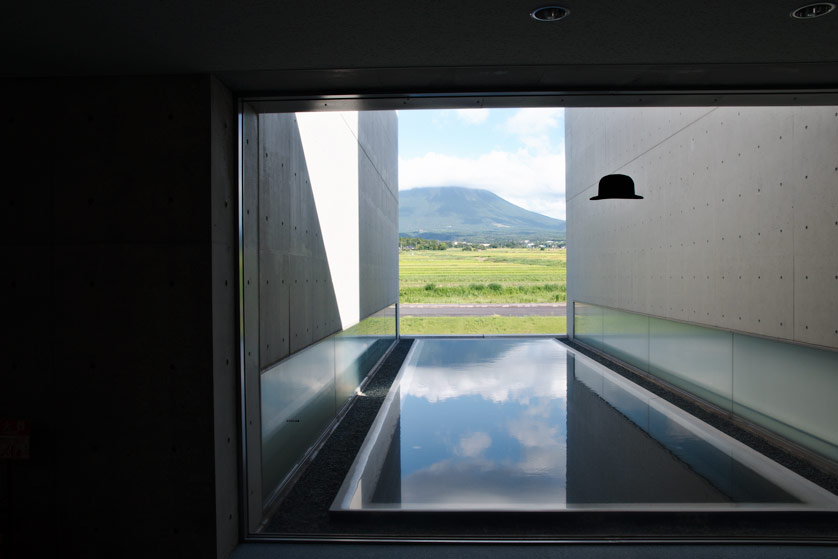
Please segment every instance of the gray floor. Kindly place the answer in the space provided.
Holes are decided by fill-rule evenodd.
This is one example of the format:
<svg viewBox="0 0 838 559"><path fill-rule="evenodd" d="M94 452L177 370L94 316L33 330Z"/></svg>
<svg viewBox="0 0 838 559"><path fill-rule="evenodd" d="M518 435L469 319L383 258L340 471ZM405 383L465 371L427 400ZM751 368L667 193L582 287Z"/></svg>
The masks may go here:
<svg viewBox="0 0 838 559"><path fill-rule="evenodd" d="M284 558L307 559L382 558L415 559L429 557L437 559L611 559L659 558L740 559L832 559L838 557L838 547L830 546L719 544L643 544L621 543L591 545L587 544L524 545L516 544L453 544L289 543L249 543L238 546L230 559L253 559Z"/></svg>

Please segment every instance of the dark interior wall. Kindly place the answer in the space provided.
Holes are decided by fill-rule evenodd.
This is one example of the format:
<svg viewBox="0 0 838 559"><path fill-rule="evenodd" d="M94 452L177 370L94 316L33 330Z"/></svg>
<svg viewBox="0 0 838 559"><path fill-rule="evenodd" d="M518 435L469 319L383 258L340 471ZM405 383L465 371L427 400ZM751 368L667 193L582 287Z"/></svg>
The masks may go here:
<svg viewBox="0 0 838 559"><path fill-rule="evenodd" d="M5 499L0 505L0 555L19 556L164 556L212 557L235 543L235 422L234 321L225 326L213 318L234 318L235 285L231 265L234 260L235 117L231 94L207 76L154 78L48 79L2 82L3 195L0 243L7 260L0 299L9 327L2 341L0 417L31 421L30 459L0 462Z"/></svg>
<svg viewBox="0 0 838 559"><path fill-rule="evenodd" d="M238 236L236 226L237 177L238 173L236 109L233 94L222 84L213 77L210 81L210 180L212 243L212 273L209 279L212 283L212 361L214 458L215 476L216 557L227 557L239 540L239 436L239 370L236 357L237 335L236 297L237 245Z"/></svg>

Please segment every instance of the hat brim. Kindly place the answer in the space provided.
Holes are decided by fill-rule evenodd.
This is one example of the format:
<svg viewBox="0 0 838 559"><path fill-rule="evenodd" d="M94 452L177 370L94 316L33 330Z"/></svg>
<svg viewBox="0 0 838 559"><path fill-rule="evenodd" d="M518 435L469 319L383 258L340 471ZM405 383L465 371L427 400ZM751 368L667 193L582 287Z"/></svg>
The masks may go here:
<svg viewBox="0 0 838 559"><path fill-rule="evenodd" d="M633 195L609 196L602 196L598 195L590 198L590 200L616 199L643 199L644 197L640 195L633 194Z"/></svg>

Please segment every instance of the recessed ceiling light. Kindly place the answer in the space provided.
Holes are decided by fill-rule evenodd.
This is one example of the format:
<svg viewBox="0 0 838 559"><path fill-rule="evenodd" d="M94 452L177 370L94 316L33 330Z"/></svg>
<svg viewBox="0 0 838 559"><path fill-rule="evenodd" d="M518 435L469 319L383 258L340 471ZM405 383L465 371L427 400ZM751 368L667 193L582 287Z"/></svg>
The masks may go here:
<svg viewBox="0 0 838 559"><path fill-rule="evenodd" d="M569 14L569 10L565 8L557 6L546 6L537 9L531 12L530 16L537 21L548 22L557 21L563 19Z"/></svg>
<svg viewBox="0 0 838 559"><path fill-rule="evenodd" d="M822 3L811 4L799 8L790 13L791 17L798 19L809 19L819 17L827 14L831 12L835 9L836 5L829 2L824 2Z"/></svg>

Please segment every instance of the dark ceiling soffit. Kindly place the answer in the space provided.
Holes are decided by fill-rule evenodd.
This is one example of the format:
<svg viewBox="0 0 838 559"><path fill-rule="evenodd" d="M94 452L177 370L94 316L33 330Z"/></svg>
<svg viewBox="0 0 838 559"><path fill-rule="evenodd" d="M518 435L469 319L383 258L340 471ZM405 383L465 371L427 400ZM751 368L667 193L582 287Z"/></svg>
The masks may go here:
<svg viewBox="0 0 838 559"><path fill-rule="evenodd" d="M277 97L241 97L242 101L246 102L258 113L321 111L400 110L423 109L554 107L650 107L747 106L829 106L838 105L838 88L831 90L813 91L719 91L699 93L695 92L627 92L623 91L575 92L518 92L514 93L480 92L457 94L432 94L386 95L382 94L333 96L323 95Z"/></svg>
<svg viewBox="0 0 838 559"><path fill-rule="evenodd" d="M538 66L297 70L266 72L220 72L215 74L240 97L255 99L328 100L347 102L351 99L379 99L378 105L385 104L384 99L398 99L397 103L417 107L422 103L439 107L442 98L450 99L451 106L513 106L546 104L535 100L547 96L565 100L565 106L633 106L645 103L675 105L756 104L838 104L838 62L798 64L645 65L586 65ZM398 108L392 102L386 108ZM753 98L763 99L754 103Z"/></svg>

